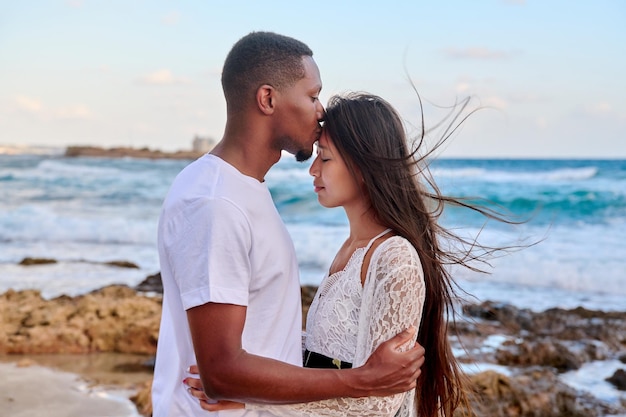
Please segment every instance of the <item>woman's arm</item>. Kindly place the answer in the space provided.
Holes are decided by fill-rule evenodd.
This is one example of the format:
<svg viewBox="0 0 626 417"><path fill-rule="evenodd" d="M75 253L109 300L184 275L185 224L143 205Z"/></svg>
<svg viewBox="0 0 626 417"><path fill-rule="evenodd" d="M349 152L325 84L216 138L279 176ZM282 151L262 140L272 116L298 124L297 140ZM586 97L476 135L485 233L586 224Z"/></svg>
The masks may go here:
<svg viewBox="0 0 626 417"><path fill-rule="evenodd" d="M245 318L245 307L223 304L210 303L188 310L188 317L202 383L207 394L215 399L276 404L294 403L341 397L363 397L371 395L388 395L413 388L423 359L423 352L417 349L402 353L395 348L402 341L411 340L409 333L403 333L381 345L362 368L345 370L331 369L308 369L248 353L241 347L241 335Z"/></svg>
<svg viewBox="0 0 626 417"><path fill-rule="evenodd" d="M421 318L425 295L424 279L420 260L413 248L405 239L395 238L382 243L372 257L364 289L359 322L359 333L355 366L361 366L380 344L411 326L418 328ZM375 416L394 415L402 405L407 392L384 397L340 398L306 403L278 406L247 404L245 408L266 410L278 416ZM406 350L414 346L415 339L398 348Z"/></svg>

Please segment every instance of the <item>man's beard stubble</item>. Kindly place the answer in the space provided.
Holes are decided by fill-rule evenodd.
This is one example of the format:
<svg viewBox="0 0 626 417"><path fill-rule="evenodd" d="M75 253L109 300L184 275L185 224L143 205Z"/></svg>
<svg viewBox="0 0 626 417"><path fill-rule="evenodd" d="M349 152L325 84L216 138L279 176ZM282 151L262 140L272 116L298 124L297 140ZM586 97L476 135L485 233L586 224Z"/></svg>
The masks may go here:
<svg viewBox="0 0 626 417"><path fill-rule="evenodd" d="M311 158L313 152L305 149L301 149L294 154L295 158L298 162L302 162L306 161Z"/></svg>

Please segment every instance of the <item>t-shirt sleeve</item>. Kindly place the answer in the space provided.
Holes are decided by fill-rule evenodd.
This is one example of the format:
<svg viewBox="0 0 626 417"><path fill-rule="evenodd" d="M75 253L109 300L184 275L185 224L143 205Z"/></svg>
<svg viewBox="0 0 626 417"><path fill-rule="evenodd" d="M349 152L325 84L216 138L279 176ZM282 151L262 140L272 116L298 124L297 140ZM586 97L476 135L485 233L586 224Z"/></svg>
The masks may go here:
<svg viewBox="0 0 626 417"><path fill-rule="evenodd" d="M210 302L231 304L247 306L251 273L250 260L251 236L249 224L244 214L228 200L204 198L190 203L171 221L166 230L168 246L166 249L175 281L179 285L183 307L187 309Z"/></svg>

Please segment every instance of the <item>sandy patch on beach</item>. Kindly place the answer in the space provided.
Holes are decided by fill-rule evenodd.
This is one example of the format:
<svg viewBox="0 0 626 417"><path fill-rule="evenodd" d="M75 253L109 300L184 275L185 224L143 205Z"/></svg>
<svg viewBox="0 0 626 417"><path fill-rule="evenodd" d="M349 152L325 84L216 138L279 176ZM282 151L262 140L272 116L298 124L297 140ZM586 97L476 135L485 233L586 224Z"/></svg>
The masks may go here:
<svg viewBox="0 0 626 417"><path fill-rule="evenodd" d="M53 417L114 417L139 416L134 405L127 397L133 393L122 390L108 390L98 387L93 387L86 381L76 374L58 371L37 365L20 366L16 363L0 363L0 414L15 417L38 417L42 416Z"/></svg>

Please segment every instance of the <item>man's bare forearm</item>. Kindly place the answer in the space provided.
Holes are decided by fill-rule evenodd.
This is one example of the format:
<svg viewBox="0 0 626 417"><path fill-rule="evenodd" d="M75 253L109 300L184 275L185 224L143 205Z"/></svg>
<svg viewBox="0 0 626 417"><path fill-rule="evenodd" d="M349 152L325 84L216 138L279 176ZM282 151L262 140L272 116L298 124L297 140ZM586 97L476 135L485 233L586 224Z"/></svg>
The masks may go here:
<svg viewBox="0 0 626 417"><path fill-rule="evenodd" d="M274 404L297 403L344 397L384 396L406 391L414 387L423 359L423 348L416 348L401 353L398 348L415 337L414 330L406 332L382 344L372 355L363 367L343 370L303 368L249 353L241 348L241 338L246 311L245 307L211 303L188 310L188 317L196 354L200 376L206 393L211 399Z"/></svg>

